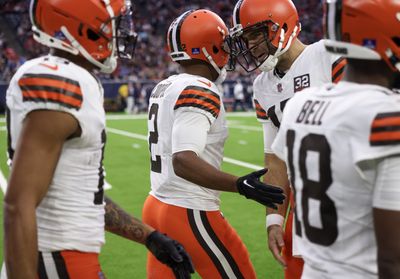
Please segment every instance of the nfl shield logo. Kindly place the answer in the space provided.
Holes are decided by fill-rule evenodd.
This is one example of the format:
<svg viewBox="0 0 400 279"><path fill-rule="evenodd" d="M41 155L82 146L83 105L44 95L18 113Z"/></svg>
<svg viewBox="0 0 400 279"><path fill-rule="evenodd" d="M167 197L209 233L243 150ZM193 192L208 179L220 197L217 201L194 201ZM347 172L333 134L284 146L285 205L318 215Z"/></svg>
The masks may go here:
<svg viewBox="0 0 400 279"><path fill-rule="evenodd" d="M192 48L192 54L194 54L195 55L200 54L200 48Z"/></svg>
<svg viewBox="0 0 400 279"><path fill-rule="evenodd" d="M281 83L278 83L277 85L277 89L280 94L283 90L283 87Z"/></svg>

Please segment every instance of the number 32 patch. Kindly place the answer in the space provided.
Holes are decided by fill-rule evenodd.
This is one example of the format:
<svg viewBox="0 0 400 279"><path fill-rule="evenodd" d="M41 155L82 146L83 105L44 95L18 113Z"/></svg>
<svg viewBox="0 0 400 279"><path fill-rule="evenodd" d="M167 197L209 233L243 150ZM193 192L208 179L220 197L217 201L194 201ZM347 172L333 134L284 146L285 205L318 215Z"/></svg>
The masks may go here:
<svg viewBox="0 0 400 279"><path fill-rule="evenodd" d="M310 87L310 76L309 74L305 74L294 78L294 91L295 93L300 91L306 88Z"/></svg>

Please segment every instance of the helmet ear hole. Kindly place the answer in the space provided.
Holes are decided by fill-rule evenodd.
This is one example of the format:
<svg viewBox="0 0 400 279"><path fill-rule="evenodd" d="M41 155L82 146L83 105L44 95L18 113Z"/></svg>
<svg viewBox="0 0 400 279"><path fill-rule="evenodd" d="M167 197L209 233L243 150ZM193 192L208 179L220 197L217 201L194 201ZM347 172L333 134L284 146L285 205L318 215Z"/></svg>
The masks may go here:
<svg viewBox="0 0 400 279"><path fill-rule="evenodd" d="M395 44L399 47L400 47L400 37L393 37L392 39Z"/></svg>
<svg viewBox="0 0 400 279"><path fill-rule="evenodd" d="M213 53L216 54L219 52L218 46L217 48L214 44L213 49Z"/></svg>
<svg viewBox="0 0 400 279"><path fill-rule="evenodd" d="M96 32L91 29L87 29L87 38L93 41L98 41L96 40L100 39L100 37Z"/></svg>

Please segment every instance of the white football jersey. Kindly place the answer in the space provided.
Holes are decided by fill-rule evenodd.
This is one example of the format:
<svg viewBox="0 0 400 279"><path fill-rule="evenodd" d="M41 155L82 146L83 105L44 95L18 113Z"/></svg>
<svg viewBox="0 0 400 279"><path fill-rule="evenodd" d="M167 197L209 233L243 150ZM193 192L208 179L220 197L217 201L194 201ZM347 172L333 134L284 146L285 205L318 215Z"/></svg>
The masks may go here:
<svg viewBox="0 0 400 279"><path fill-rule="evenodd" d="M105 140L105 113L103 107L103 88L94 76L84 69L64 59L52 56L46 56L31 60L22 65L10 82L6 98L8 110L8 126L9 144L8 151L11 162L26 115L35 110L49 110L60 111L71 114L79 123L82 133L80 137L71 139L65 142L49 189L36 211L38 231L38 243L40 251L76 250L84 252L93 252L98 253L104 241L104 213L103 194L104 172L102 163Z"/></svg>
<svg viewBox="0 0 400 279"><path fill-rule="evenodd" d="M149 146L151 154L151 194L163 202L187 208L199 210L218 210L220 202L219 197L221 192L199 186L177 176L174 172L172 160L174 141L172 134L177 117L183 117L183 112L191 117L208 118L207 137L204 150L193 150L190 143L180 149L195 151L200 158L219 169L223 158L223 147L228 134L221 94L216 85L207 79L199 76L187 74L180 74L172 76L158 84L153 91L150 98L148 127L149 131ZM197 135L192 135L194 139Z"/></svg>
<svg viewBox="0 0 400 279"><path fill-rule="evenodd" d="M261 122L272 121L275 126L279 128L280 122L282 117L282 113L287 101L296 93L306 88L317 86L330 82L337 82L342 76L345 64L345 59L327 52L324 45L324 39L306 47L302 53L297 58L282 78L274 71L264 72L257 76L253 84L254 95L254 99L256 107L257 119Z"/></svg>
<svg viewBox="0 0 400 279"><path fill-rule="evenodd" d="M400 210L400 188L393 189L383 186L377 187L375 163L385 157L400 154L400 137L397 130L400 119L400 104L397 97L383 87L370 85L359 85L348 82L341 82L337 85L329 84L323 86L309 89L295 96L287 103L280 129L272 146L275 153L287 163L291 183L294 187L296 207L295 212L296 242L300 253L306 262L302 278L347 278L356 279L377 278L377 252L372 213L373 207L392 210Z"/></svg>

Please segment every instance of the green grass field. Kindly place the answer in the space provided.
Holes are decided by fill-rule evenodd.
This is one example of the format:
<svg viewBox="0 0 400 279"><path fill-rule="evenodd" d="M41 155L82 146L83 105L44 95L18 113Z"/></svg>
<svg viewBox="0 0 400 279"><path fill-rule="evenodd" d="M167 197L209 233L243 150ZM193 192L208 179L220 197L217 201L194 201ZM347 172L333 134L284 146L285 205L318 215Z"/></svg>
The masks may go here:
<svg viewBox="0 0 400 279"><path fill-rule="evenodd" d="M109 115L107 122L108 136L105 159L105 163L107 174L107 180L113 187L105 193L128 211L136 216L140 217L143 203L149 191L149 154L146 140L147 126L145 117L130 117L130 119L115 119L121 115ZM246 244L257 273L258 278L283 279L283 269L275 262L267 247L265 224L265 209L255 202L248 200L237 194L223 193L221 197L222 211L227 219L236 230ZM228 159L222 166L225 171L238 175L243 175L253 170L252 165L263 166L262 128L256 121L253 113L248 115L232 114L228 115L230 136L225 147L225 155ZM102 250L101 263L107 278L116 279L132 278L139 279L146 278L145 268L146 256L146 248L110 234L106 234L106 243ZM6 137L4 119L0 124L0 167L5 176L9 175L6 164ZM231 158L251 165L243 166L232 163ZM3 241L0 245L0 260L3 260ZM0 229L0 238L3 239L3 229ZM1 205L0 212L2 221L3 210ZM194 278L200 278L197 274Z"/></svg>

